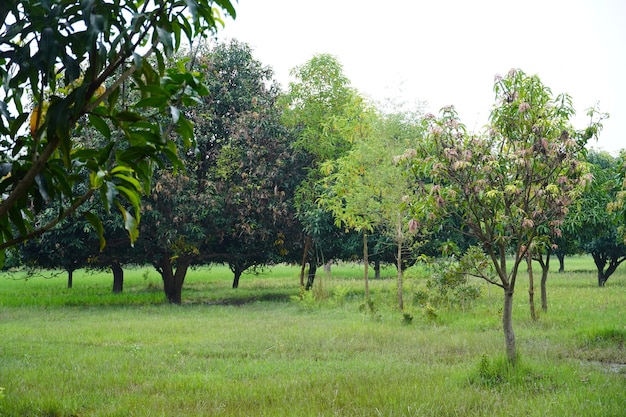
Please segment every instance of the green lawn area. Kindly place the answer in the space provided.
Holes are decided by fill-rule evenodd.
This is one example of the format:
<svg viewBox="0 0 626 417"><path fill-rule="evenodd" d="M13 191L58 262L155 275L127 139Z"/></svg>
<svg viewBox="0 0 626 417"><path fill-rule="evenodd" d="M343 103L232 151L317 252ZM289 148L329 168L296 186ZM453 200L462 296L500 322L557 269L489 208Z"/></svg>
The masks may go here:
<svg viewBox="0 0 626 417"><path fill-rule="evenodd" d="M533 323L528 312L527 279L521 275L515 298L514 319L520 362L513 370L504 363L504 340L500 325L501 289L483 285L481 298L466 310L439 308L426 314L422 307L411 302L413 292L421 286L427 271L415 267L407 273L405 304L413 319L409 325L395 306L395 269L384 269L382 279L370 281L376 313L363 308L362 265L334 265L331 276L320 274L312 297L299 301L298 267L277 266L257 275L244 275L237 290L231 289L232 277L226 266L192 269L185 284L181 307L166 304L157 272L145 267L126 270L124 294L111 295L112 278L109 273L77 272L70 290L62 273L51 278L4 273L0 279L0 416L468 416L625 416L626 402L626 273L622 266L603 288L597 288L594 266L589 257L566 258L566 274L551 273L548 284L549 310Z"/></svg>

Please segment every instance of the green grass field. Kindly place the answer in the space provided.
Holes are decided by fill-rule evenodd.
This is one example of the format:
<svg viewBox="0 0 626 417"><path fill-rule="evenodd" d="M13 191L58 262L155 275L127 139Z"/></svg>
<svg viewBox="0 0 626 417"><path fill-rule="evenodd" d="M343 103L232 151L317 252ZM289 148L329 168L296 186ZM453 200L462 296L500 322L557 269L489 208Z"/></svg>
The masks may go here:
<svg viewBox="0 0 626 417"><path fill-rule="evenodd" d="M483 286L482 296L472 308L424 310L410 299L426 272L417 268L407 273L405 307L414 320L409 324L395 308L394 268L385 270L383 279L371 281L375 313L359 308L363 302L362 265L334 265L331 277L320 274L312 297L299 301L298 267L278 266L257 276L245 274L237 290L230 289L232 277L227 267L201 268L190 272L183 291L183 306L166 305L158 274L147 267L126 270L124 294L111 295L112 277L107 273L76 273L73 289L66 289L66 276L25 278L20 273L0 275L0 416L486 416L626 416L626 273L622 266L603 288L597 288L593 264L588 257L566 259L566 274L552 273L548 284L549 310L534 323L529 316L526 278L520 277L513 319L521 361L512 370L504 360L504 341L500 325L501 289Z"/></svg>

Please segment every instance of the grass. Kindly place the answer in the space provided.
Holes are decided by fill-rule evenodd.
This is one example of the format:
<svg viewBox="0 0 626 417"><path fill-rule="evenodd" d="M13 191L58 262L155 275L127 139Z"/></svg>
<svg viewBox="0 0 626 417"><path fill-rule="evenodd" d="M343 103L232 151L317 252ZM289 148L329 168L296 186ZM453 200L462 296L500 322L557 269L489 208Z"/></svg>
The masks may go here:
<svg viewBox="0 0 626 417"><path fill-rule="evenodd" d="M384 271L384 279L371 281L373 307L363 309L362 268L355 264L334 267L332 277L321 275L314 291L316 297L299 301L298 268L280 266L257 276L244 276L237 291L230 288L233 279L225 266L192 270L185 284L182 307L165 304L158 275L146 268L126 270L124 294L110 295L112 280L109 274L76 273L73 290L65 289L65 277L24 279L19 275L0 277L0 416L9 416L498 416L623 416L626 402L626 311L626 274L620 268L603 289L596 287L593 265L589 258L566 259L566 273L549 276L549 309L536 323L529 319L524 278L517 290L514 323L520 355L518 366L512 367L504 360L500 322L501 294L497 288L483 287L483 297L467 310L435 308L429 312L411 302L411 292L426 273L418 268L407 273L406 312L413 317L409 320L395 309L394 269Z"/></svg>

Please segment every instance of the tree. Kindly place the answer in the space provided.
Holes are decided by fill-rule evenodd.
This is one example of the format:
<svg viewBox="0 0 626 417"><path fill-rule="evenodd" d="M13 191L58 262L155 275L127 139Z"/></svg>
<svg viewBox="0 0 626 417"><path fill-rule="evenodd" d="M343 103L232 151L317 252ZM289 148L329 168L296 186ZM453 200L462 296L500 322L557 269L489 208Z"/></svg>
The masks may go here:
<svg viewBox="0 0 626 417"><path fill-rule="evenodd" d="M25 242L19 245L21 262L28 268L37 268L52 269L61 268L68 273L67 288L73 288L73 274L75 270L88 266L88 254L93 243L97 244L97 239L92 229L84 219L77 219L71 216L57 224L49 233L34 239ZM47 210L39 214L39 218L44 220L55 215L54 211Z"/></svg>
<svg viewBox="0 0 626 417"><path fill-rule="evenodd" d="M626 261L626 245L619 235L619 216L617 211L609 210L611 202L616 200L622 182L619 170L622 162L605 152L590 151L588 159L593 180L577 203L568 217L571 221L577 225L579 246L582 250L592 255L597 269L598 286L602 287L620 264Z"/></svg>
<svg viewBox="0 0 626 417"><path fill-rule="evenodd" d="M418 116L407 114L378 115L376 122L372 121L372 127L369 134L356 141L350 151L344 156L335 160L327 161L322 167L322 171L327 176L323 179L327 192L319 198L320 204L332 212L338 226L347 228L363 234L364 247L363 256L365 267L365 295L369 299L368 274L368 256L367 235L376 232L389 237L395 245L395 263L397 268L398 304L401 312L404 308L403 297L403 254L409 250L407 244L413 240L415 234L408 231L410 216L405 202L411 192L411 188L403 171L403 167L395 164L394 157L404 151L415 138L422 135Z"/></svg>
<svg viewBox="0 0 626 417"><path fill-rule="evenodd" d="M99 195L106 207L118 207L122 213L132 242L136 239L141 194L150 183L152 163L161 155L177 161L170 139L175 132L189 142L192 138L192 127L178 108L189 105L203 92L200 80L182 67L166 70L164 57L172 55L186 39L190 41L215 30L220 22L217 6L234 17L236 12L229 0L157 0L151 1L63 0L5 0L0 5L0 76L2 87L0 94L0 145L2 149L0 191L4 196L0 208L0 250L43 233L74 212L95 194ZM92 147L73 141L77 122L84 118L105 138L106 147ZM31 219L51 201L56 201L63 208L53 220L44 225L35 225ZM80 195L74 194L75 171L80 168L90 170L90 187ZM125 88L139 92L140 100L117 106ZM168 119L147 117L138 113L142 107L169 114ZM101 236L103 229L96 215L85 213ZM35 104L30 115L25 107L29 101ZM127 201L133 210L126 209L121 200Z"/></svg>
<svg viewBox="0 0 626 417"><path fill-rule="evenodd" d="M574 112L570 98L566 95L553 96L549 88L543 85L537 76L529 76L519 70L511 70L506 77L496 77L495 86L496 104L491 113L488 135L468 135L452 107L444 108L439 118L427 114L428 136L418 147L411 169L419 182L426 178L432 182L428 193L431 203L431 215L457 217L477 241L496 274L491 275L480 257L475 260L476 268L467 272L503 289L502 323L507 357L510 363L516 362L517 352L512 322L513 297L520 263L525 260L529 249L535 240L548 230L556 234L571 203L581 193L581 188L588 179L581 158L585 143L598 132L600 125L594 121L585 131L575 131L568 122ZM417 211L419 215L428 206L420 205ZM511 252L514 256L511 266L508 256Z"/></svg>
<svg viewBox="0 0 626 417"><path fill-rule="evenodd" d="M186 169L179 171L175 176L169 168L155 172L154 185L149 195L145 196L142 203L144 220L141 225L141 232L135 246L142 254L141 258L152 264L162 277L165 296L170 303L182 304L182 289L187 271L200 257L200 248L215 237L205 231L213 214L216 214L216 205L207 193L201 191L207 184L198 182L195 176Z"/></svg>
<svg viewBox="0 0 626 417"><path fill-rule="evenodd" d="M106 242L106 246L102 248L98 243L93 235L91 237L93 242L90 248L89 261L87 267L90 269L110 269L113 277L112 293L122 293L124 285L124 273L123 266L127 264L138 263L144 262L139 256L138 252L131 244L130 239L123 227L123 221L119 213L110 212L106 213L101 207L93 209L97 213L101 213L99 216L103 223L104 229L104 238ZM82 223L87 223L83 217Z"/></svg>
<svg viewBox="0 0 626 417"><path fill-rule="evenodd" d="M104 213L102 209L92 206L88 209L99 214L105 225L104 236L107 242L106 247L102 248L99 239L92 226L85 217L76 215L69 216L58 223L49 231L36 238L27 241L19 245L21 262L28 267L53 269L61 268L68 272L68 288L72 288L73 272L79 268L100 269L111 268L113 275L113 293L119 293L123 292L123 272L122 265L131 261L137 254L132 250L128 236L123 228L119 213ZM57 214L55 210L49 208L38 214L36 223L46 223Z"/></svg>
<svg viewBox="0 0 626 417"><path fill-rule="evenodd" d="M203 71L208 93L196 107L184 110L195 123L196 149L183 153L184 167L174 176L174 167L166 167L156 173L152 192L144 200L144 225L138 242L149 260L162 275L166 297L171 303L180 303L186 272L191 265L215 262L228 263L235 275L233 286L237 287L242 272L251 267L276 262L286 249L283 243L286 232L295 221L291 203L295 188L304 174L301 159L291 151L292 137L289 130L282 126L280 110L275 104L279 94L278 86L272 79L272 71L253 58L249 46L234 41L206 49L194 59L199 71Z"/></svg>
<svg viewBox="0 0 626 417"><path fill-rule="evenodd" d="M324 176L319 170L322 163L341 157L347 153L356 139L364 134L368 128L367 107L362 97L350 86L350 82L344 75L342 65L332 56L324 53L316 56L303 65L295 68L290 72L296 81L290 83L288 91L283 97L284 117L286 125L297 129L297 139L294 145L294 150L306 153L311 160L307 178L303 180L298 188L295 201L298 219L302 224L306 235L302 263L301 284L304 284L304 272L305 264L311 257L311 248L317 246L321 238L320 231L332 230L332 219L325 216L323 210L319 209L316 202L322 191L317 182ZM325 220L330 220L330 224L323 225ZM313 283L310 278L307 288Z"/></svg>
<svg viewBox="0 0 626 417"><path fill-rule="evenodd" d="M233 287L237 287L242 273L249 268L278 262L288 250L284 240L295 226L293 205L294 191L304 177L307 159L292 150L294 138L293 131L282 124L282 110L276 103L280 96L280 88L273 78L273 71L255 59L249 46L236 41L216 45L200 63L208 67L206 78L210 93L203 104L193 109L194 118L200 115L209 121L198 120L196 125L202 128L198 142L201 146L200 154L206 155L197 163L199 171L213 186L213 199L219 203L214 234L221 236L208 250L214 252L214 260L228 263L234 274Z"/></svg>

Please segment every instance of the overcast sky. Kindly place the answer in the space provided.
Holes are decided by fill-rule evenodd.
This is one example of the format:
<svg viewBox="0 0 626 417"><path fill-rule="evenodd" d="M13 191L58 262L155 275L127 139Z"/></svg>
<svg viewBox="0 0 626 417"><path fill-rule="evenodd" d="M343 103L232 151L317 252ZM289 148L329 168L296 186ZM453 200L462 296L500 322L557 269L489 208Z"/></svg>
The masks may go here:
<svg viewBox="0 0 626 417"><path fill-rule="evenodd" d="M253 48L255 58L274 69L277 80L286 87L289 81L289 71L319 53L331 53L343 64L346 75L360 92L375 101L391 98L411 105L419 100L428 102L428 110L436 114L442 106L454 104L467 128L478 130L486 123L489 111L494 102L493 81L496 74L505 74L512 68L519 68L529 74L537 74L555 95L564 91L572 96L577 113L574 126L581 128L587 123L586 109L598 102L601 110L610 113L599 142L591 144L595 148L614 152L626 147L626 54L626 0L532 0L518 1L496 0L387 0L383 2L366 0L319 0L312 2L289 0L238 0L236 20L227 19L225 29L218 35L221 39L234 38L247 43Z"/></svg>

